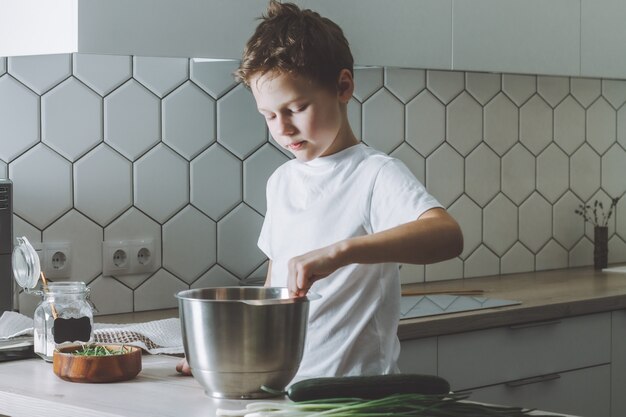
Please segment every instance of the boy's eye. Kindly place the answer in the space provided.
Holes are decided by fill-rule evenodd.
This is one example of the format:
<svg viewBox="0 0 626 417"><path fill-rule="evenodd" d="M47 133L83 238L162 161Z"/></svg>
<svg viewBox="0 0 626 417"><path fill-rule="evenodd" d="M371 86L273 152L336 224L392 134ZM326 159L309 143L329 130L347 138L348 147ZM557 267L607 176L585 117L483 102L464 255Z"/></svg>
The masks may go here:
<svg viewBox="0 0 626 417"><path fill-rule="evenodd" d="M308 106L309 105L301 105L291 110L292 113L296 113L304 111Z"/></svg>

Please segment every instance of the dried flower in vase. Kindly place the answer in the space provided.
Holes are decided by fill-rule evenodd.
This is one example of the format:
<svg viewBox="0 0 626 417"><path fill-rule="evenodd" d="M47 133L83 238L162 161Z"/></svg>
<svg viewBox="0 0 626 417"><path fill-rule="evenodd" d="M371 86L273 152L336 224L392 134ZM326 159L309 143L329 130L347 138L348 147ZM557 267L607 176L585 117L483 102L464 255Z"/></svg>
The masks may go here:
<svg viewBox="0 0 626 417"><path fill-rule="evenodd" d="M615 207L620 197L610 199L612 200L611 204L607 212L605 212L602 201L596 199L593 204L593 206L580 204L579 209L575 209L575 213L581 215L585 222L590 222L596 227L608 227L608 222L612 215Z"/></svg>

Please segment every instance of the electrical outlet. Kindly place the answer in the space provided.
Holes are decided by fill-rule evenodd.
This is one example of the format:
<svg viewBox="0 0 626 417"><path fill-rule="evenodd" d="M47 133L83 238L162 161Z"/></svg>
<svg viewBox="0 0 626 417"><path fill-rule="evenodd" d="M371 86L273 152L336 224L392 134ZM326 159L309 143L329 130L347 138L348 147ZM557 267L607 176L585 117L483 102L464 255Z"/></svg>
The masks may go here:
<svg viewBox="0 0 626 417"><path fill-rule="evenodd" d="M41 251L42 269L47 278L70 278L71 272L71 265L72 261L71 252L71 246L69 242L43 242Z"/></svg>
<svg viewBox="0 0 626 417"><path fill-rule="evenodd" d="M153 239L143 239L137 240L129 241L130 273L134 274L138 274L154 272L157 268L155 257L155 245Z"/></svg>
<svg viewBox="0 0 626 417"><path fill-rule="evenodd" d="M103 258L103 263L102 267L104 276L108 276L127 275L131 273L130 271L129 246L127 241L104 241L102 247Z"/></svg>

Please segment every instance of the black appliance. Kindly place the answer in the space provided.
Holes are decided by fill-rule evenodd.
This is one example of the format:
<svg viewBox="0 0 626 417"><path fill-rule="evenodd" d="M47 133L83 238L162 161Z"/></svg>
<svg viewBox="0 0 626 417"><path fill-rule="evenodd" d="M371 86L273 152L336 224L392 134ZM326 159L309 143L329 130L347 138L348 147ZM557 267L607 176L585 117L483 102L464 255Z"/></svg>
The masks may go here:
<svg viewBox="0 0 626 417"><path fill-rule="evenodd" d="M12 182L7 179L0 179L0 315L5 311L13 310L13 303L14 291L11 260L13 246L12 213Z"/></svg>

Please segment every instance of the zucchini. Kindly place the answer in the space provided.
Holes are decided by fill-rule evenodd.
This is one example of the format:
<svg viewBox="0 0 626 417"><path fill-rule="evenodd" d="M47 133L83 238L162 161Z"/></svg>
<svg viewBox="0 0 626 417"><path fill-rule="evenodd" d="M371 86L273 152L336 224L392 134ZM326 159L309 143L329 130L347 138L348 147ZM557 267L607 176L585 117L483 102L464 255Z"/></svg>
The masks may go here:
<svg viewBox="0 0 626 417"><path fill-rule="evenodd" d="M445 379L433 375L411 374L387 374L387 375L328 377L313 378L297 382L290 386L287 392L289 399L295 402L336 398L380 399L395 394L428 394L433 395L449 394L451 385Z"/></svg>

